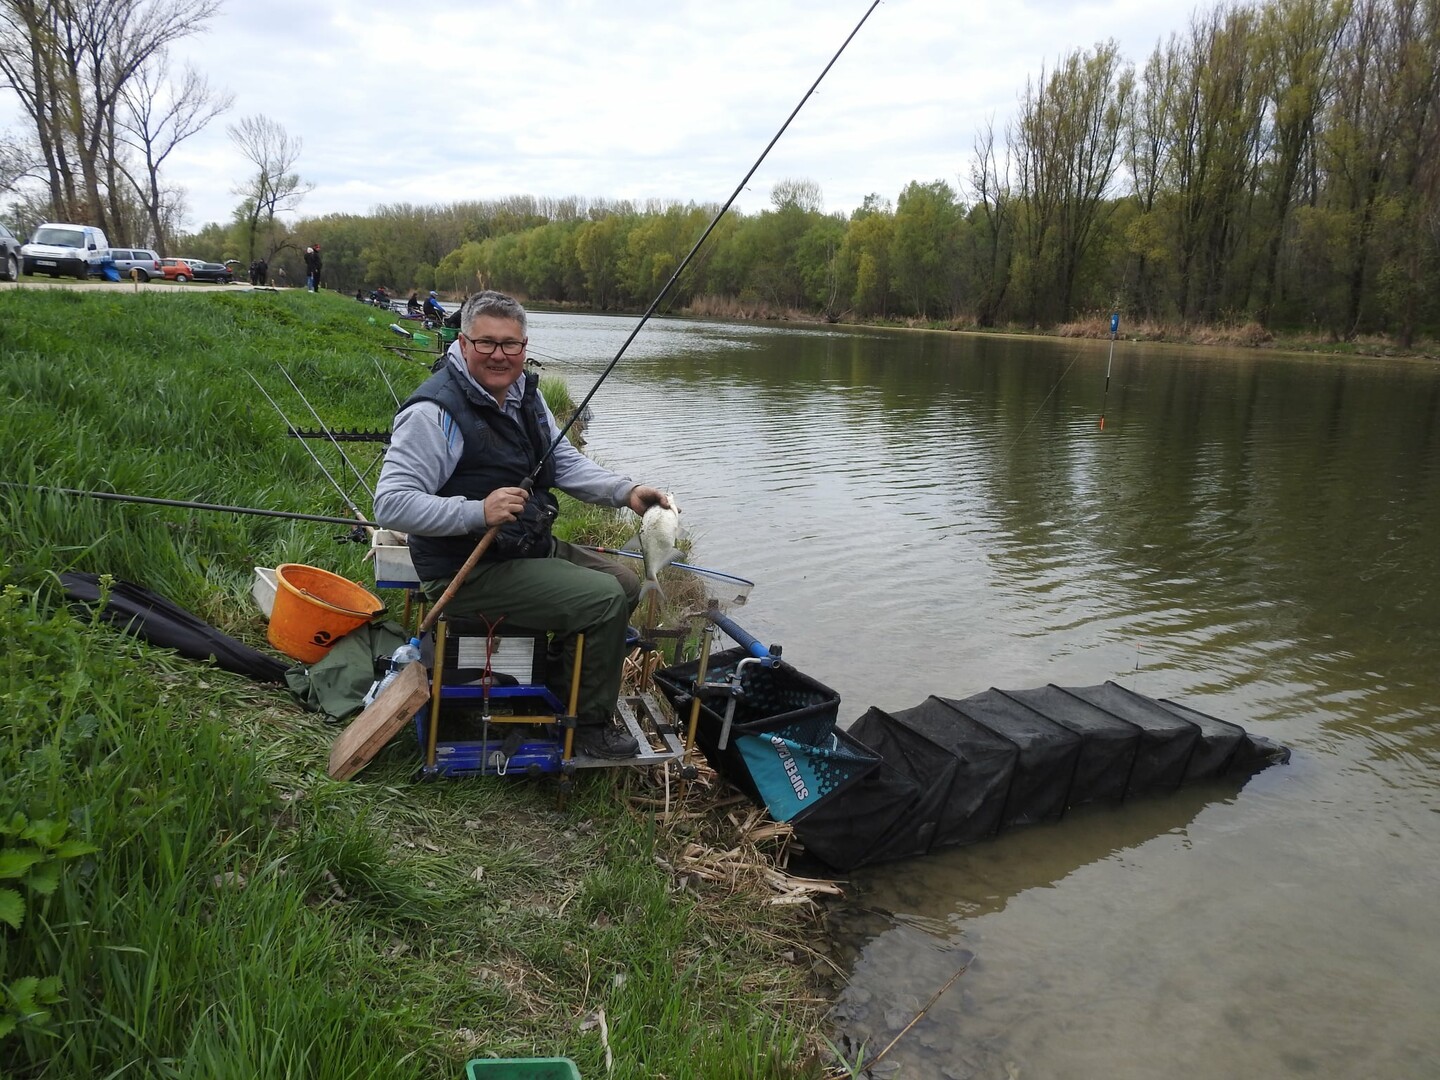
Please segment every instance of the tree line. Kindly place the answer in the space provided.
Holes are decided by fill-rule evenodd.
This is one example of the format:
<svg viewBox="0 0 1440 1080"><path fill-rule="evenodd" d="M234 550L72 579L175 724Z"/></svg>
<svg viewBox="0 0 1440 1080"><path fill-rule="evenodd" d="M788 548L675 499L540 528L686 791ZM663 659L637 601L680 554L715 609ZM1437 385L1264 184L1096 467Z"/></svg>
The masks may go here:
<svg viewBox="0 0 1440 1080"><path fill-rule="evenodd" d="M671 309L812 314L820 317L1046 327L1115 309L1131 320L1319 331L1345 340L1361 333L1388 333L1405 345L1440 326L1440 0L1273 0L1198 11L1136 67L1110 41L1069 54L1027 84L1000 138L990 128L977 135L973 164L961 183L912 181L893 202L874 194L849 216L823 212L821 189L804 179L781 181L763 211L726 216L673 292ZM546 301L602 310L641 309L656 295L715 212L714 206L518 198L440 207L388 206L368 216L330 216L300 223L305 243L324 242L328 283L346 290L375 283L466 292L482 284Z"/></svg>
<svg viewBox="0 0 1440 1080"><path fill-rule="evenodd" d="M1131 320L1189 324L1244 324L1326 332L1338 338L1388 332L1406 346L1440 321L1440 0L1268 0L1198 10L1138 65L1121 56L1113 40L1073 51L1026 83L1010 121L978 132L966 176L908 184L893 201L876 193L850 214L825 213L820 187L805 179L782 180L759 212L727 214L670 297L671 310L1047 327L1115 309ZM292 219L307 188L294 169L301 143L259 117L230 128L255 170L232 219L182 239L187 253L208 258L265 257L292 282L300 280L303 247L322 245L327 288L468 291L484 284L550 302L601 310L642 309L657 293L716 211L705 204L514 197L441 206L389 205L365 214ZM208 17L209 0L155 0L181 29ZM0 0L0 10L62 6L59 0ZM138 6L142 0L87 0L94 5Z"/></svg>

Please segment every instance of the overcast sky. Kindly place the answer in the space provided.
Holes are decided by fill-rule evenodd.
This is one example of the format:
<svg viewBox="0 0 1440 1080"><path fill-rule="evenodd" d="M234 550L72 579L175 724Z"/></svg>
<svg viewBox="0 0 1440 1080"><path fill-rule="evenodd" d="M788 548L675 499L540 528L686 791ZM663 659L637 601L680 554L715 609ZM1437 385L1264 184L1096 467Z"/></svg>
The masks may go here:
<svg viewBox="0 0 1440 1080"><path fill-rule="evenodd" d="M250 169L225 132L239 118L263 113L304 142L296 170L315 187L300 206L303 216L356 212L391 203L436 204L524 195L719 203L729 195L869 6L869 0L515 0L366 5L349 0L228 0L203 34L172 47L171 68L193 61L218 86L235 92L234 107L174 153L165 174L187 190L188 226L227 219L237 200L231 189ZM959 187L980 128L992 120L999 138L1027 82L1064 55L1113 36L1125 57L1139 66L1161 38L1185 29L1196 6L1191 0L1006 0L981 4L949 0L887 0L879 5L780 140L736 204L747 213L764 209L775 181L803 177L821 185L827 210L851 211L872 191L893 201L907 182L942 180ZM0 126L20 127L14 101L0 102Z"/></svg>

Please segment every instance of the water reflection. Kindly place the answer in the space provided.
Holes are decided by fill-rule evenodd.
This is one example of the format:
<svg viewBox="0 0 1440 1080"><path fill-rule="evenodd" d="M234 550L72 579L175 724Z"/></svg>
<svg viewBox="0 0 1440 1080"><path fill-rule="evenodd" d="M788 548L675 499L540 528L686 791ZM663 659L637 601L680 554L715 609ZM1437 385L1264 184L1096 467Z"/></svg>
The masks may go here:
<svg viewBox="0 0 1440 1080"><path fill-rule="evenodd" d="M842 696L841 719L986 689L1118 682L1151 696L1173 698L1293 747L1292 765L1262 773L1237 794L1191 791L871 872L860 885L863 906L890 913L857 941L852 991L911 1015L971 951L976 964L892 1054L917 1076L1419 1076L1440 1072L1440 1043L1428 1019L1440 1008L1440 954L1428 925L1440 884L1438 669L1440 635L1440 369L1431 363L1236 354L1123 343L1116 349L1103 433L1098 426L1108 345L891 331L805 330L660 320L647 327L595 400L589 448L609 464L676 490L696 540L696 562L756 581L741 624ZM563 370L578 396L609 360L634 320L536 316L531 340L574 363Z"/></svg>

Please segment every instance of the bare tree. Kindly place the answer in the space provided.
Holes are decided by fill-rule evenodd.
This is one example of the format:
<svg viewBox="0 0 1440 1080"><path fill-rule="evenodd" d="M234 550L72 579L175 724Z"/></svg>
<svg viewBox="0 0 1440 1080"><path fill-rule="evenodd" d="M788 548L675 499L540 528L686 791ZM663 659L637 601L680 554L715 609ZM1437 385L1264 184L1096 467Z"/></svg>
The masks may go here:
<svg viewBox="0 0 1440 1080"><path fill-rule="evenodd" d="M291 171L304 143L299 137L290 137L281 124L261 115L243 118L238 124L227 127L231 139L257 170L250 178L232 190L244 200L236 212L237 220L246 227L247 261L254 261L257 235L263 221L268 234L278 213L295 210L314 185L303 183L298 174ZM266 258L272 253L271 241L267 239Z"/></svg>
<svg viewBox="0 0 1440 1080"><path fill-rule="evenodd" d="M1122 60L1114 40L1098 44L1092 53L1071 52L1047 78L1043 70L1037 84L1027 84L1012 139L1019 171L1019 197L1026 211L1023 217L1024 248L1029 261L1029 305L1032 319L1069 318L1079 268L1114 206L1107 196L1119 164L1122 132L1128 127L1134 87L1133 68ZM1042 305L1041 296L1052 298Z"/></svg>
<svg viewBox="0 0 1440 1080"><path fill-rule="evenodd" d="M23 180L41 175L41 166L37 148L23 139L7 131L0 133L0 194L9 192Z"/></svg>
<svg viewBox="0 0 1440 1080"><path fill-rule="evenodd" d="M997 155L994 143L993 123L988 121L975 142L975 158L970 172L969 184L973 200L973 213L982 225L970 233L976 250L973 258L979 283L975 317L981 328L994 326L1010 283L1013 242L1013 211L1008 152Z"/></svg>
<svg viewBox="0 0 1440 1080"><path fill-rule="evenodd" d="M795 208L808 213L823 213L823 190L816 181L806 178L786 178L779 181L771 189L771 203L776 210Z"/></svg>
<svg viewBox="0 0 1440 1080"><path fill-rule="evenodd" d="M168 57L162 50L136 72L135 77L121 91L121 108L116 119L120 140L140 156L140 164L133 169L116 162L144 205L155 247L164 255L167 244L166 219L176 194L161 184L160 167L179 144L202 130L210 121L233 105L234 93L213 89L204 75L187 65L177 87L167 87L162 76Z"/></svg>
<svg viewBox="0 0 1440 1080"><path fill-rule="evenodd" d="M68 122L64 99L60 92L59 58L53 43L58 14L53 0L0 0L0 72L7 86L13 90L34 125L49 184L51 212L58 216L73 203L75 191L65 138Z"/></svg>
<svg viewBox="0 0 1440 1080"><path fill-rule="evenodd" d="M47 172L53 213L72 220L92 220L104 227L115 227L121 196L116 189L115 116L121 90L147 60L171 42L197 32L218 8L220 0L0 0L0 71L33 121Z"/></svg>
<svg viewBox="0 0 1440 1080"><path fill-rule="evenodd" d="M1155 263L1163 261L1167 250L1159 203L1165 191L1165 179L1169 173L1172 154L1170 110L1173 106L1177 73L1178 46L1173 34L1169 48L1164 49L1158 44L1142 70L1136 102L1126 139L1126 162L1131 178L1138 215L1128 231L1127 246L1134 260L1134 283L1130 303L1133 312L1142 317L1155 317L1160 311L1159 287L1151 281L1157 274Z"/></svg>
<svg viewBox="0 0 1440 1080"><path fill-rule="evenodd" d="M1174 45L1177 77L1169 86L1172 97L1166 112L1170 127L1169 182L1175 202L1173 247L1177 264L1178 307L1183 318L1210 321L1244 304L1248 293L1244 236L1258 179L1261 133L1266 101L1263 68L1258 62L1254 30L1259 16L1252 9L1235 7L1194 14L1187 36Z"/></svg>
<svg viewBox="0 0 1440 1080"><path fill-rule="evenodd" d="M1346 0L1271 0L1260 14L1260 63L1269 75L1264 88L1268 94L1271 124L1270 166L1263 173L1268 196L1267 216L1258 225L1264 241L1260 257L1256 318L1262 325L1269 323L1274 299L1282 238L1303 161L1309 155L1319 119L1331 92L1333 54L1341 34L1347 12Z"/></svg>

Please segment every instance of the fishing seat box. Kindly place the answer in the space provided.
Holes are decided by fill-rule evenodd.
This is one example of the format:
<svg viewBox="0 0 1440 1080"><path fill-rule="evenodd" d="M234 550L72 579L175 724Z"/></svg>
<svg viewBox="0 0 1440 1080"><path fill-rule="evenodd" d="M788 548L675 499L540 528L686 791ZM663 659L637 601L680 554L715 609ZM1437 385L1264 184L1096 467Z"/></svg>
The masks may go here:
<svg viewBox="0 0 1440 1080"><path fill-rule="evenodd" d="M565 712L561 701L546 684L548 653L546 636L516 628L491 638L489 625L482 619L444 615L433 631L422 637L421 660L432 673L440 672L439 709L423 708L414 718L415 735L423 753L428 744L431 719L437 723L435 764L440 774L454 777L497 773L490 756L509 743L503 752L519 773L531 766L541 772L554 772L561 766L562 746L544 725L553 716ZM494 681L487 690L483 684L488 654ZM437 641L443 637L443 648L437 657ZM483 718L487 710L491 718L488 729Z"/></svg>

